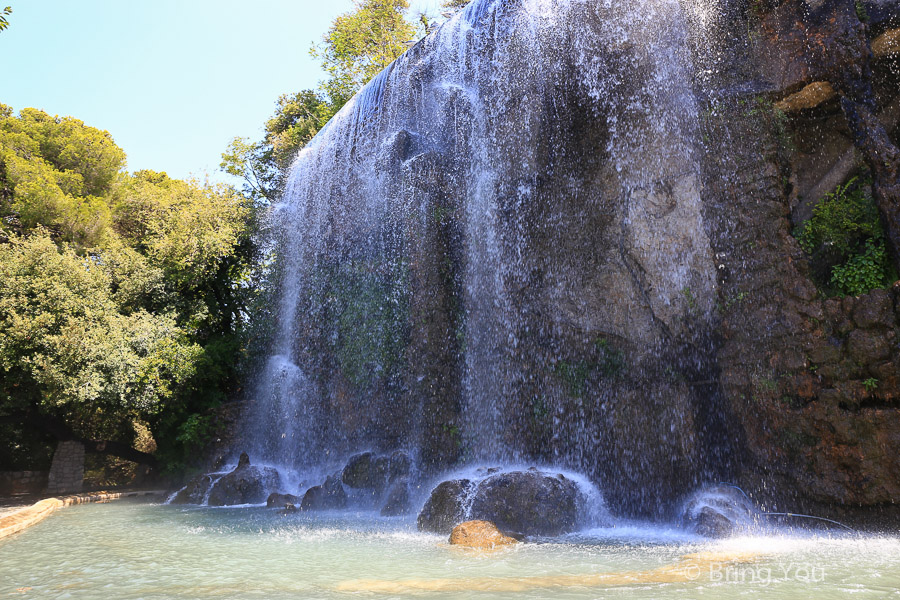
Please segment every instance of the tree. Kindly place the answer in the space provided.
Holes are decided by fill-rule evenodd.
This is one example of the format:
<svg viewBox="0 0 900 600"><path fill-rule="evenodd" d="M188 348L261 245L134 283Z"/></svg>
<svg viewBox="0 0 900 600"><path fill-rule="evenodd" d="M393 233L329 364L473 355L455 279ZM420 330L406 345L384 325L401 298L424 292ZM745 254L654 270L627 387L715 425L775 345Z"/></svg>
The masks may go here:
<svg viewBox="0 0 900 600"><path fill-rule="evenodd" d="M337 18L323 39L323 44L310 50L312 56L319 59L330 78L323 85L323 89L333 102L347 101L369 81L406 51L408 42L415 38L415 28L405 19L409 6L408 0L357 0L354 10Z"/></svg>
<svg viewBox="0 0 900 600"><path fill-rule="evenodd" d="M68 247L58 248L46 232L38 231L26 237L14 236L8 243L0 245L0 373L0 418L25 421L60 438L75 438L99 446L98 438L130 447L119 437L124 424L159 413L174 396L178 386L192 376L203 349L189 341L185 331L177 325L174 314L153 315L142 309L125 314L117 303L110 274L97 257L81 257ZM124 457L152 464L155 459L126 451Z"/></svg>
<svg viewBox="0 0 900 600"><path fill-rule="evenodd" d="M0 217L10 218L27 232L40 225L54 232L60 240L75 243L81 248L101 244L106 237L111 219L110 207L106 199L112 192L118 176L125 163L125 154L114 142L108 133L88 126L78 119L53 117L37 109L24 109L16 119L8 107L2 106L0 112Z"/></svg>
<svg viewBox="0 0 900 600"><path fill-rule="evenodd" d="M469 4L470 0L444 0L441 5L441 8L448 12L452 14L461 10L468 4Z"/></svg>
<svg viewBox="0 0 900 600"><path fill-rule="evenodd" d="M254 201L274 202L284 188L289 168L298 151L307 144L339 109L343 105L330 102L320 94L308 89L298 93L279 97L273 117L268 120L265 126L266 135L263 141L254 144L245 138L234 138L223 156L219 167L228 174L245 179L244 194Z"/></svg>
<svg viewBox="0 0 900 600"><path fill-rule="evenodd" d="M15 448L33 448L36 440L76 438L86 442L86 448L152 464L160 455L168 466L184 460L197 437L201 415L229 398L237 387L237 371L244 345L247 301L255 293L249 274L256 257L251 234L257 205L228 186L177 180L153 171L124 173L125 155L108 134L70 117L52 117L37 109L23 109L16 117L8 106L0 105L0 442L0 456L22 456ZM156 458L137 451L132 443L140 424L147 423L159 449Z"/></svg>
<svg viewBox="0 0 900 600"><path fill-rule="evenodd" d="M0 31L7 29L9 25L7 18L12 12L12 8L7 5L0 13Z"/></svg>
<svg viewBox="0 0 900 600"><path fill-rule="evenodd" d="M319 59L329 78L321 84L318 91L309 90L283 95L277 100L275 113L265 125L265 138L255 144L244 138L234 138L222 156L220 167L225 173L244 179L244 195L254 201L273 202L280 196L286 183L290 166L297 154L364 85L405 51L409 41L416 37L416 28L405 18L409 7L408 0L357 0L354 10L338 17L324 37L321 45L310 50L312 56Z"/></svg>

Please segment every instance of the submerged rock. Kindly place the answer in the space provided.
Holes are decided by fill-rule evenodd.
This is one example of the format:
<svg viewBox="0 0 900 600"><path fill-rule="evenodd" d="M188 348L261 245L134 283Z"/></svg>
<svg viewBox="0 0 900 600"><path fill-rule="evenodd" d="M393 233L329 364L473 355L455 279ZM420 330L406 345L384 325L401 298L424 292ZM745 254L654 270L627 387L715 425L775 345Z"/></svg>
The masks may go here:
<svg viewBox="0 0 900 600"><path fill-rule="evenodd" d="M451 533L450 540L450 545L457 545L474 548L493 548L497 546L512 545L518 543L516 539L505 535L497 529L496 525L487 521L477 520L463 523L455 527Z"/></svg>
<svg viewBox="0 0 900 600"><path fill-rule="evenodd" d="M456 480L444 482L435 488L418 518L418 529L438 533L448 533L457 525L467 520L481 520L493 522L501 531L522 536L555 536L575 530L578 523L579 490L575 482L561 475L554 475L532 470L493 474L476 484L468 480Z"/></svg>
<svg viewBox="0 0 900 600"><path fill-rule="evenodd" d="M393 482L388 489L385 502L380 513L383 516L397 516L407 514L411 511L411 507L409 489L409 482L408 478L401 478Z"/></svg>
<svg viewBox="0 0 900 600"><path fill-rule="evenodd" d="M681 517L682 523L691 530L699 535L711 538L722 538L732 536L737 529L748 526L753 523L758 512L749 499L738 489L730 486L718 485L697 492L684 504Z"/></svg>
<svg viewBox="0 0 900 600"><path fill-rule="evenodd" d="M441 482L433 491L417 518L417 526L420 531L449 534L455 526L466 520L464 502L466 498L473 490L475 485L472 481L464 479Z"/></svg>
<svg viewBox="0 0 900 600"><path fill-rule="evenodd" d="M288 505L295 505L301 503L301 498L291 494L271 493L266 502L268 508L277 508L284 507Z"/></svg>
<svg viewBox="0 0 900 600"><path fill-rule="evenodd" d="M268 467L257 467L251 465L247 454L243 453L240 458L238 466L235 470L219 479L213 486L210 492L208 502L209 506L225 506L245 504L257 504L266 501L269 490L280 486L280 477L275 469Z"/></svg>
<svg viewBox="0 0 900 600"><path fill-rule="evenodd" d="M336 474L328 477L322 485L310 488L304 495L300 505L301 510L329 510L346 508L347 502L347 496L340 479Z"/></svg>

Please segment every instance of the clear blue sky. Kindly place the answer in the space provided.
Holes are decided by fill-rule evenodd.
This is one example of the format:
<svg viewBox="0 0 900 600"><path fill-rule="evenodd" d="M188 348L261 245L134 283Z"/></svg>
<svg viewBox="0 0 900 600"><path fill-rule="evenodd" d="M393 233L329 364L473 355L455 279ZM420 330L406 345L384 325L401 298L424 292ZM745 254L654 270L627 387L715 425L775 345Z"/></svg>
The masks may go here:
<svg viewBox="0 0 900 600"><path fill-rule="evenodd" d="M278 95L316 86L324 75L308 54L309 47L320 40L334 18L352 7L352 0L133 0L0 0L13 8L9 29L0 34L0 101L15 108L36 107L57 115L71 115L110 133L128 155L128 170L153 169L178 177L208 173L215 179L225 179L217 170L221 152L235 135L260 139L263 124L273 111ZM414 8L433 7L437 0L417 0Z"/></svg>

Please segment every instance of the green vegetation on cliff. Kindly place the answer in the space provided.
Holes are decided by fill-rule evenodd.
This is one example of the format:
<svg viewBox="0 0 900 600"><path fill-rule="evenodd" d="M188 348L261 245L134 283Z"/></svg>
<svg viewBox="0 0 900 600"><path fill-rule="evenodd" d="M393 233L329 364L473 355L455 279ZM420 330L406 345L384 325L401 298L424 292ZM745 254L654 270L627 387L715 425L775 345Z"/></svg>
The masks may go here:
<svg viewBox="0 0 900 600"><path fill-rule="evenodd" d="M840 186L820 201L814 210L813 215L797 232L797 239L804 251L810 254L814 279L821 289L830 295L860 295L879 288L888 288L897 278L887 249L885 233L877 207L869 192L869 187L855 178L844 185Z"/></svg>

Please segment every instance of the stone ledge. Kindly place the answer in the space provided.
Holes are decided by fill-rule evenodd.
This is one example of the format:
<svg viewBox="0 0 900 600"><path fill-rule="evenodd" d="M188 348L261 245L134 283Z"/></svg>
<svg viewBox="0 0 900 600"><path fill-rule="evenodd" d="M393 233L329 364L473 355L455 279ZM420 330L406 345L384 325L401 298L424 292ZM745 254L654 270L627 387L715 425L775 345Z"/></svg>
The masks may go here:
<svg viewBox="0 0 900 600"><path fill-rule="evenodd" d="M157 496L165 497L165 491L133 491L129 492L100 492L67 496L60 498L48 498L0 518L0 539L16 534L38 523L48 517L59 508L74 505L92 503L103 503L125 498Z"/></svg>

